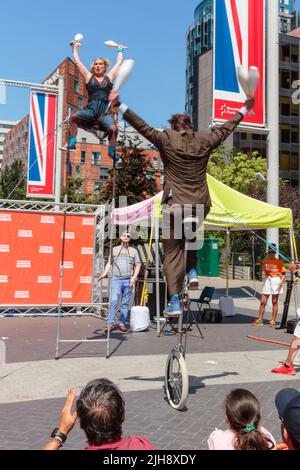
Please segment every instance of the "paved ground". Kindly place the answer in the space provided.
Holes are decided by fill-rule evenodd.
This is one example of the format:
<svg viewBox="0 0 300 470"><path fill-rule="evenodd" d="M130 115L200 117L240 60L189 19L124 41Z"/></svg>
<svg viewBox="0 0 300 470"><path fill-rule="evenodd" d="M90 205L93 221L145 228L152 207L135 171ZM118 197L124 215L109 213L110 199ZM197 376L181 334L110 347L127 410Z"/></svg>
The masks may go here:
<svg viewBox="0 0 300 470"><path fill-rule="evenodd" d="M164 369L167 354L176 341L175 335L157 337L155 325L151 325L150 332L122 334L118 332L113 333L110 344L110 358L105 360L105 343L75 344L64 344L61 348L61 359L54 361L57 318L0 318L0 339L6 343L6 364L2 364L0 370L1 393L0 398L0 449L40 449L47 439L51 430L56 426L60 410L68 387L73 386L79 391L88 381L97 377L108 377L118 383L124 393L127 411L124 434L138 434L148 436L158 449L206 449L206 438L215 427L225 428L223 421L223 402L226 393L234 387L243 387L249 389L261 400L263 423L280 441L280 427L274 404L274 398L277 391L286 386L291 386L300 389L300 377L282 377L270 373L270 369L285 357L287 350L285 346L247 339L248 334L288 343L292 337L283 330L274 330L266 326L255 330L250 324L257 314L258 300L242 292L252 293L252 285L247 286L236 282L231 293L234 297L238 314L234 317L226 318L222 324L199 324L205 339L200 338L195 326L188 338L187 359L190 383L190 393L186 410L180 413L172 409L165 400L163 389ZM103 331L104 323L97 319L79 317L61 319L62 334L63 338L105 338ZM77 425L64 448L81 449L85 444L84 436ZM205 280L217 283L216 301L223 293L221 280ZM265 318L271 318L269 310ZM295 309L292 304L291 317Z"/></svg>

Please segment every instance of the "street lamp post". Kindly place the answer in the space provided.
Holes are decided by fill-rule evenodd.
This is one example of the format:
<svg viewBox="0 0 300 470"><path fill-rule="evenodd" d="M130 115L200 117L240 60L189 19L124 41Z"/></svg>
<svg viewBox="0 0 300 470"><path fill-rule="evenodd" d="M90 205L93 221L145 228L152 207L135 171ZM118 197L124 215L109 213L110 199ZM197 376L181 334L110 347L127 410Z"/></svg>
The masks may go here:
<svg viewBox="0 0 300 470"><path fill-rule="evenodd" d="M267 15L268 19L267 26L267 118L269 131L268 140L268 150L267 189L267 203L274 205L279 206L279 32L278 9L278 2L273 0L267 0ZM267 230L267 242L279 245L279 228L272 228Z"/></svg>

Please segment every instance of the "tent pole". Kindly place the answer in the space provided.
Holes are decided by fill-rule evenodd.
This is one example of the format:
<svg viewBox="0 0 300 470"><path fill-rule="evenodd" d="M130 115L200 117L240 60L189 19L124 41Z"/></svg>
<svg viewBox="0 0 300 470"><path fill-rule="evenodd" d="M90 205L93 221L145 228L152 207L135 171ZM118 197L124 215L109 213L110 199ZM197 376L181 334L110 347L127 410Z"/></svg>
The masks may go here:
<svg viewBox="0 0 300 470"><path fill-rule="evenodd" d="M291 257L292 261L297 260L297 255L295 251L294 240L294 227L292 226L289 231L290 233L290 241L291 253ZM298 296L298 288L297 290L298 285L296 284L294 284L294 296L295 308L296 316L297 316ZM290 278L292 281L293 276L292 272L290 272Z"/></svg>
<svg viewBox="0 0 300 470"><path fill-rule="evenodd" d="M229 272L230 254L230 230L227 226L226 233L226 251L227 255L226 272L226 292L225 297L229 297Z"/></svg>
<svg viewBox="0 0 300 470"><path fill-rule="evenodd" d="M160 336L160 289L159 268L159 225L158 208L156 207L154 208L155 226L155 265L156 281L155 279L156 285L156 310L157 330L157 336Z"/></svg>
<svg viewBox="0 0 300 470"><path fill-rule="evenodd" d="M290 237L290 244L291 254L291 258L294 262L295 258L295 253L293 241L293 227L294 226L290 227L289 231Z"/></svg>

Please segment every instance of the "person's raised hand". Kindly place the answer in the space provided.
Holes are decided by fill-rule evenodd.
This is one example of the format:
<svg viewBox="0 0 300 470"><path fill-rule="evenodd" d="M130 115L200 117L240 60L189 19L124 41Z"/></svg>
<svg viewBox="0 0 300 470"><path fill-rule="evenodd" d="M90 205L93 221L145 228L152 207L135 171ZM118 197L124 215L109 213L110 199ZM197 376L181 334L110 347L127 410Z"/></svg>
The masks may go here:
<svg viewBox="0 0 300 470"><path fill-rule="evenodd" d="M67 398L64 406L61 412L60 419L59 427L59 431L60 431L66 435L72 430L75 424L77 418L77 414L76 411L72 413L72 406L74 402L75 396L76 394L75 389L69 388Z"/></svg>
<svg viewBox="0 0 300 470"><path fill-rule="evenodd" d="M244 104L247 109L250 110L254 107L255 103L255 99L250 97L248 97Z"/></svg>

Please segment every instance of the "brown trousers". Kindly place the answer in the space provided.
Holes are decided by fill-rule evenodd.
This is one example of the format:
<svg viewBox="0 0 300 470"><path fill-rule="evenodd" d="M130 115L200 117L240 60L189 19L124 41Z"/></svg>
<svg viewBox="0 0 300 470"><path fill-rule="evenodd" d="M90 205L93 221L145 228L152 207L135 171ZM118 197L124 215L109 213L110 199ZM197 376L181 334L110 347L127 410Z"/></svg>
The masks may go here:
<svg viewBox="0 0 300 470"><path fill-rule="evenodd" d="M163 221L162 225L163 229L162 236L163 234L164 263L163 263L165 275L167 280L168 291L170 296L181 293L185 274L192 268L196 269L197 263L197 250L195 240L195 235L189 233L190 230L194 233L202 224L211 207L202 206L200 211L194 206L184 207L172 204L171 198L163 210ZM183 219L188 216L197 216L199 220L199 224L193 223L188 229L187 225L183 226ZM187 248L186 263L185 267L185 244L186 240L192 243L192 249Z"/></svg>

